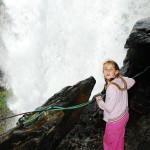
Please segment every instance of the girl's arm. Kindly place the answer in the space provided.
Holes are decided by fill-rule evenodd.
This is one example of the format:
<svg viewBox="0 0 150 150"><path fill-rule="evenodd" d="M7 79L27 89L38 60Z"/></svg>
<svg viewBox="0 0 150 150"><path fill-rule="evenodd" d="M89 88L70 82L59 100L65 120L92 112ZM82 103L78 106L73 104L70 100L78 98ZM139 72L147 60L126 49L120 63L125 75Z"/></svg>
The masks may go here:
<svg viewBox="0 0 150 150"><path fill-rule="evenodd" d="M133 78L125 77L123 78L126 80L127 84L127 89L129 89L135 84L135 80Z"/></svg>
<svg viewBox="0 0 150 150"><path fill-rule="evenodd" d="M106 94L106 98L105 102L101 99L103 98L97 97L96 100L97 102L99 107L103 110L107 110L105 111L110 112L114 109L116 102L117 97L117 93L118 89L113 85L110 85L107 89Z"/></svg>

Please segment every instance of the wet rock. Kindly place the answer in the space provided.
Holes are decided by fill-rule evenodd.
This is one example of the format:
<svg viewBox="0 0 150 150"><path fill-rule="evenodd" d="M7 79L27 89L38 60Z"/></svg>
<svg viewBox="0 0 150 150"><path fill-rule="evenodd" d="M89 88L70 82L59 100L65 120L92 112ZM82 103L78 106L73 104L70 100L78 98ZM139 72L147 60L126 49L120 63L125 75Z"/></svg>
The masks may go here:
<svg viewBox="0 0 150 150"><path fill-rule="evenodd" d="M133 29L130 34L125 45L125 48L128 48L127 54L124 63L122 70L124 70L124 75L127 76L131 77L135 77L136 83L133 88L129 91L129 99L130 115L130 119L127 127L126 144L126 149L129 150L146 150L150 149L150 144L149 146L150 140L150 111L149 113L150 105L150 77L149 79L150 73L150 67L148 68L146 67L150 66L150 52L149 54L150 46L150 18L146 18L139 21L134 25ZM143 73L139 75L140 72L144 72ZM128 68L125 71L124 68Z"/></svg>
<svg viewBox="0 0 150 150"><path fill-rule="evenodd" d="M56 149L61 141L73 127L79 118L80 113L84 109L82 108L84 107L76 109L70 110L48 111L45 112L36 119L34 121L30 122L23 127L17 127L0 136L0 149L5 150L38 150L43 150ZM66 107L86 102L89 100L90 95L95 83L95 79L92 77L88 78L88 79L81 81L75 85L66 87L49 99L48 99L46 103L41 106L40 109L45 108L48 106L54 106L54 105ZM36 112L29 117L30 119L38 113Z"/></svg>
<svg viewBox="0 0 150 150"><path fill-rule="evenodd" d="M124 74L127 76L132 77L138 74L144 70L149 66L150 66L150 54L148 51L150 50L150 18L146 18L148 19L144 19L137 22L133 28L133 29L126 42L125 47L128 48L128 52L124 61L124 67L127 66L127 68ZM150 67L144 73L136 77L136 83L133 89L131 90L130 95L130 105L131 109L138 112L139 113L144 113L142 114L149 113L150 103L150 77L149 79L150 73Z"/></svg>

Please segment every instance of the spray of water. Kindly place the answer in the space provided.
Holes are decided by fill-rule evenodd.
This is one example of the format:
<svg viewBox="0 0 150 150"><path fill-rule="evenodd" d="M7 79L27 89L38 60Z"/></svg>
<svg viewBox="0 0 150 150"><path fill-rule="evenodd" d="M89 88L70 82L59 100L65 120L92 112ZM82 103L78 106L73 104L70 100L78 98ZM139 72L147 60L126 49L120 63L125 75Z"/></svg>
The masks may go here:
<svg viewBox="0 0 150 150"><path fill-rule="evenodd" d="M4 0L5 7L4 11L9 15L5 16L1 22L3 23L3 27L1 31L2 35L2 41L4 45L2 50L1 69L5 72L7 84L7 87L11 89L14 95L9 99L8 104L9 108L15 113L18 113L32 110L44 103L48 98L66 86L71 85L90 76L94 76L97 81L96 85L93 91L92 95L96 94L102 90L104 82L102 72L102 65L105 60L112 59L116 61L121 68L126 52L123 47L126 40L135 22L144 18L149 17L150 13L150 0L125 0L127 1L119 0L49 0ZM5 20L9 16L9 23Z"/></svg>

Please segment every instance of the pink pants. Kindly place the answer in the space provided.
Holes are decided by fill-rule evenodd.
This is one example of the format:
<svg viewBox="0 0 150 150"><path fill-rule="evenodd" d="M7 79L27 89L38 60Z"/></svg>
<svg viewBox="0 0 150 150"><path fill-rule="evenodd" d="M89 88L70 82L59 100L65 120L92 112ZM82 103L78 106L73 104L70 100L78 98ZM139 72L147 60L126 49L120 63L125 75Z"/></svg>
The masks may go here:
<svg viewBox="0 0 150 150"><path fill-rule="evenodd" d="M106 125L104 137L103 141L104 149L105 150L124 150L124 145L125 131L126 125L129 119L129 113L127 112L125 116L123 118L116 122L110 123L106 123Z"/></svg>

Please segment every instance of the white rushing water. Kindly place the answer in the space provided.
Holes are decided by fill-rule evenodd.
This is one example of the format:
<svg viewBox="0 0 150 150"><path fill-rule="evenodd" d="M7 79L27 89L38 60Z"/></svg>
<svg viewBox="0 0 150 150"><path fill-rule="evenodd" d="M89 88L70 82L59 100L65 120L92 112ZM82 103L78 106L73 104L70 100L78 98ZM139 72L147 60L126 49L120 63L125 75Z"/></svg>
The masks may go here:
<svg viewBox="0 0 150 150"><path fill-rule="evenodd" d="M7 22L5 17L0 21L5 23L1 29L2 41L5 47L6 48L1 49L1 67L5 74L6 75L5 80L7 87L11 89L14 96L9 99L8 104L9 108L15 113L30 111L41 105L50 97L55 93L61 90L63 87L76 84L78 81L83 80L91 76L94 76L97 82L92 93L92 96L98 93L102 90L104 82L102 72L102 65L105 60L112 59L116 61L121 68L126 52L124 45L126 40L136 21L150 16L150 0L80 0L4 0L5 8L3 11L6 11L9 22Z"/></svg>

